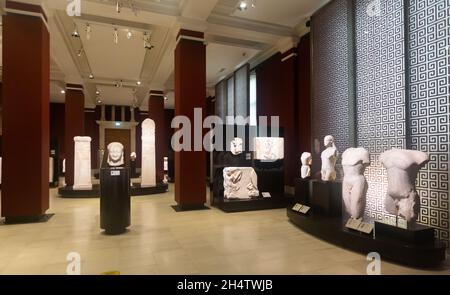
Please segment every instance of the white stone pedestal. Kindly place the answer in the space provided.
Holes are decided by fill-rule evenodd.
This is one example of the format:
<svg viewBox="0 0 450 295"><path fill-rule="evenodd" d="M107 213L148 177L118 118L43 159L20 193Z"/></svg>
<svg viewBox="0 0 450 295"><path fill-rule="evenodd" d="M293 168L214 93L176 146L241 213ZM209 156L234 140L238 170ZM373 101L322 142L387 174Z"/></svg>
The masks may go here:
<svg viewBox="0 0 450 295"><path fill-rule="evenodd" d="M73 190L92 190L91 167L91 137L74 137L75 144L74 163L74 183Z"/></svg>
<svg viewBox="0 0 450 295"><path fill-rule="evenodd" d="M141 187L152 187L156 186L156 172L155 149L155 122L150 119L146 119L142 124L142 158L141 181Z"/></svg>

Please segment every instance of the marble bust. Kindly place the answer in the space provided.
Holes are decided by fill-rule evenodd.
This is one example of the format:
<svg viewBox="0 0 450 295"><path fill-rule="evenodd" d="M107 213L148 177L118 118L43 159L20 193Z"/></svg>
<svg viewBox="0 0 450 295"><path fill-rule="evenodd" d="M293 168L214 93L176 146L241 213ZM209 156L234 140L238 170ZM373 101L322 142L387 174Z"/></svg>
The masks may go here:
<svg viewBox="0 0 450 295"><path fill-rule="evenodd" d="M230 143L230 150L233 155L238 155L242 154L243 150L243 140L240 138L234 138Z"/></svg>
<svg viewBox="0 0 450 295"><path fill-rule="evenodd" d="M321 171L322 180L327 182L336 180L336 172L335 167L339 154L337 149L335 145L335 141L333 136L329 135L324 138L324 146L327 148L322 152L321 157L322 162Z"/></svg>
<svg viewBox="0 0 450 295"><path fill-rule="evenodd" d="M107 162L108 166L112 167L116 167L123 166L125 162L124 161L124 148L122 144L117 142L112 142L114 143L111 143L107 146L108 154Z"/></svg>
<svg viewBox="0 0 450 295"><path fill-rule="evenodd" d="M366 204L366 196L368 188L368 184L364 175L365 168L370 165L370 159L369 152L363 148L349 148L342 154L342 164L344 172L344 175L342 187L342 197L346 212L352 217L350 218L358 219L363 218Z"/></svg>
<svg viewBox="0 0 450 295"><path fill-rule="evenodd" d="M311 176L311 170L310 166L312 163L312 157L311 153L307 152L303 152L301 156L301 164L302 162L301 171L301 178L304 179L305 179Z"/></svg>
<svg viewBox="0 0 450 295"><path fill-rule="evenodd" d="M420 209L420 199L415 186L417 175L420 169L426 165L429 161L428 155L425 153L420 151L397 149L392 149L381 154L380 161L387 170L388 186L387 195L385 199L385 208L388 213L404 217L408 223L413 222L417 220Z"/></svg>

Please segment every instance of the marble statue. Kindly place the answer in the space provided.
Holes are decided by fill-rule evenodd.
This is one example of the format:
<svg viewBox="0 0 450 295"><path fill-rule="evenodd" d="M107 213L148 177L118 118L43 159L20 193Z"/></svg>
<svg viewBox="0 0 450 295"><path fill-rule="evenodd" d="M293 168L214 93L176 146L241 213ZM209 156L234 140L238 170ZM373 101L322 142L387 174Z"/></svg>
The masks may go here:
<svg viewBox="0 0 450 295"><path fill-rule="evenodd" d="M368 188L368 184L364 175L365 168L370 165L370 159L369 152L363 148L349 148L342 154L342 164L344 172L344 175L342 187L342 197L346 212L354 219L358 219L363 218L366 204L366 196Z"/></svg>
<svg viewBox="0 0 450 295"><path fill-rule="evenodd" d="M312 157L311 153L307 152L303 152L301 156L301 161L302 165L301 170L301 178L304 179L305 179L311 176L311 170L310 166L312 163Z"/></svg>
<svg viewBox="0 0 450 295"><path fill-rule="evenodd" d="M322 180L327 182L328 181L336 181L336 172L335 167L339 154L337 149L335 145L334 136L329 135L324 138L324 146L327 148L321 153L322 166L321 170Z"/></svg>
<svg viewBox="0 0 450 295"><path fill-rule="evenodd" d="M415 186L417 175L420 169L426 165L429 161L428 155L426 153L419 151L396 149L392 149L381 154L380 161L387 170L388 186L388 191L385 200L385 208L388 213L404 217L408 223L417 221L420 208L420 199Z"/></svg>
<svg viewBox="0 0 450 295"><path fill-rule="evenodd" d="M257 175L254 169L249 167L228 167L223 170L224 186L224 199L249 199L259 197L259 193L257 185Z"/></svg>
<svg viewBox="0 0 450 295"><path fill-rule="evenodd" d="M74 137L75 146L74 163L74 181L73 190L92 190L91 167L91 137Z"/></svg>
<svg viewBox="0 0 450 295"><path fill-rule="evenodd" d="M155 143L155 122L150 119L146 119L142 124L142 156L141 187L152 187L156 186L156 176Z"/></svg>
<svg viewBox="0 0 450 295"><path fill-rule="evenodd" d="M268 137L257 137L254 139L255 155L255 159L265 161L274 161L284 159L284 138Z"/></svg>
<svg viewBox="0 0 450 295"><path fill-rule="evenodd" d="M111 143L107 146L108 153L107 162L108 166L113 167L117 167L122 166L125 164L124 155L124 147L121 143L115 142Z"/></svg>
<svg viewBox="0 0 450 295"><path fill-rule="evenodd" d="M230 143L230 150L233 155L238 155L242 154L243 150L243 140L240 138L234 138Z"/></svg>

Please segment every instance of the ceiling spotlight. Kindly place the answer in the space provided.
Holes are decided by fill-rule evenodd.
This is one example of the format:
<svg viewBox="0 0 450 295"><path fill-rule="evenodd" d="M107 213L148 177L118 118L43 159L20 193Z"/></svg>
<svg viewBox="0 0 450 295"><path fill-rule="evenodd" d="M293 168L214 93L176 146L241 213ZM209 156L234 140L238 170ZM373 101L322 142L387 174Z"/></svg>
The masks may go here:
<svg viewBox="0 0 450 295"><path fill-rule="evenodd" d="M119 42L118 37L118 32L117 28L114 28L114 43L117 44L118 44L118 40Z"/></svg>
<svg viewBox="0 0 450 295"><path fill-rule="evenodd" d="M61 90L61 94L65 94L65 90Z"/></svg>
<svg viewBox="0 0 450 295"><path fill-rule="evenodd" d="M115 83L115 87L118 88L124 87L123 86L123 82L121 79L120 81Z"/></svg>
<svg viewBox="0 0 450 295"><path fill-rule="evenodd" d="M137 81L136 83L138 86L142 84L141 81Z"/></svg>
<svg viewBox="0 0 450 295"><path fill-rule="evenodd" d="M90 74L89 77L89 79L94 79L94 75L92 74Z"/></svg>
<svg viewBox="0 0 450 295"><path fill-rule="evenodd" d="M164 100L167 101L168 99L168 97L166 96L164 96Z"/></svg>
<svg viewBox="0 0 450 295"><path fill-rule="evenodd" d="M100 91L98 90L96 90L96 95L100 95Z"/></svg>
<svg viewBox="0 0 450 295"><path fill-rule="evenodd" d="M248 9L248 5L247 1L240 1L238 5L238 9L241 11L244 11Z"/></svg>
<svg viewBox="0 0 450 295"><path fill-rule="evenodd" d="M151 45L150 40L151 42L151 36L146 32L145 31L143 36L144 44L144 48L150 50L154 48L154 47L155 46Z"/></svg>
<svg viewBox="0 0 450 295"><path fill-rule="evenodd" d="M92 29L89 23L88 25L87 23L86 28L86 39L89 40L90 40L91 36Z"/></svg>
<svg viewBox="0 0 450 295"><path fill-rule="evenodd" d="M80 57L81 57L83 53L83 49L82 48L77 51L77 56Z"/></svg>
<svg viewBox="0 0 450 295"><path fill-rule="evenodd" d="M79 38L80 36L80 35L77 28L76 24L74 24L74 30L71 35L71 36L75 38Z"/></svg>
<svg viewBox="0 0 450 295"><path fill-rule="evenodd" d="M116 4L116 12L119 13L121 12L122 5L121 1L118 0Z"/></svg>
<svg viewBox="0 0 450 295"><path fill-rule="evenodd" d="M132 30L128 30L126 35L127 37L127 39L131 39L133 35L131 31Z"/></svg>
<svg viewBox="0 0 450 295"><path fill-rule="evenodd" d="M100 99L98 99L97 102L97 104L102 104L102 100Z"/></svg>

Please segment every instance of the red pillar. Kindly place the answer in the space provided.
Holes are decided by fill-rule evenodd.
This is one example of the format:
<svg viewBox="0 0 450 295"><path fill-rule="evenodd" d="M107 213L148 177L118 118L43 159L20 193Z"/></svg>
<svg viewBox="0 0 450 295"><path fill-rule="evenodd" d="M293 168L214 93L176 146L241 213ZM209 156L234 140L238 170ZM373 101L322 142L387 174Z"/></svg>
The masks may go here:
<svg viewBox="0 0 450 295"><path fill-rule="evenodd" d="M294 179L299 176L300 170L300 156L301 152L298 151L297 139L296 136L297 132L296 115L297 81L297 48L290 49L281 55L281 78L280 89L283 99L280 100L282 113L280 117L281 122L280 122L284 129L285 147L285 157L284 161L285 175L285 184L289 186L294 186Z"/></svg>
<svg viewBox="0 0 450 295"><path fill-rule="evenodd" d="M1 215L5 217L6 223L33 222L41 220L49 207L49 89L50 66L49 47L49 33L43 19L47 19L40 6L6 1L6 8L7 14L3 16L3 149Z"/></svg>
<svg viewBox="0 0 450 295"><path fill-rule="evenodd" d="M311 63L310 59L311 55L310 42L310 33L302 37L298 45L298 80L297 87L298 85L297 110L298 114L297 121L298 129L297 131L298 145L300 153L305 152L310 152L312 147L311 138Z"/></svg>
<svg viewBox="0 0 450 295"><path fill-rule="evenodd" d="M155 136L156 140L155 144L156 168L156 179L157 183L162 183L164 178L164 157L168 156L168 148L166 142L165 125L164 102L164 93L161 91L157 91L151 90L148 105L148 114L149 118L155 122Z"/></svg>
<svg viewBox="0 0 450 295"><path fill-rule="evenodd" d="M74 182L74 137L79 136L84 136L85 132L84 127L84 98L83 87L80 85L68 84L66 85L65 110L65 154L66 166L65 178L66 186L69 187L73 186Z"/></svg>
<svg viewBox="0 0 450 295"><path fill-rule="evenodd" d="M178 37L178 43L175 52L175 116L185 116L190 119L192 127L192 147L194 144L194 108L201 108L204 115L206 95L206 48L204 44L204 34L199 32L180 30ZM203 208L206 201L206 154L204 150L200 151L195 151L183 151L175 153L175 200L180 210L186 210Z"/></svg>

